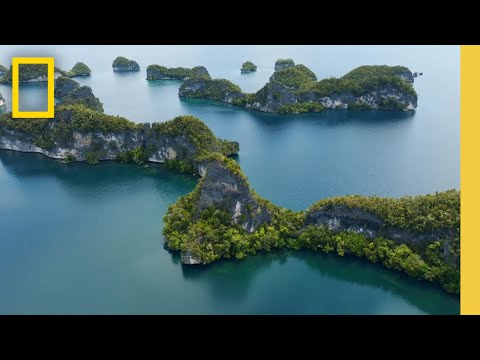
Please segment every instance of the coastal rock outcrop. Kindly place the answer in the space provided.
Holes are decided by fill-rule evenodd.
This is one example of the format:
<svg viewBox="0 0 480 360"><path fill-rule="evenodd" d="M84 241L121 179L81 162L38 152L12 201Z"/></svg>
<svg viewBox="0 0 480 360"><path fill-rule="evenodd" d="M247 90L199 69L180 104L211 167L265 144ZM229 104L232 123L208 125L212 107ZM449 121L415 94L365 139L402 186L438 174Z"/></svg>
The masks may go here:
<svg viewBox="0 0 480 360"><path fill-rule="evenodd" d="M103 112L103 105L98 98L94 96L91 88L87 86L80 86L80 84L74 80L70 78L62 76L55 80L55 85L54 96L64 105L71 104L69 105L77 104L81 104L93 110Z"/></svg>
<svg viewBox="0 0 480 360"><path fill-rule="evenodd" d="M201 98L219 101L232 104L236 104L239 102L244 101L245 95L238 86L227 80L223 79L213 79L201 77L194 77L183 82L179 88L179 97L196 98Z"/></svg>
<svg viewBox="0 0 480 360"><path fill-rule="evenodd" d="M233 161L228 159L224 161L216 159L208 162L207 168L203 179L200 186L200 192L195 210L194 219L199 219L202 213L208 209L214 209L223 211L231 217L231 223L240 225L247 233L252 233L259 228L260 225L270 222L271 216L265 205L261 204L252 193L245 177L239 172L232 171Z"/></svg>
<svg viewBox="0 0 480 360"><path fill-rule="evenodd" d="M202 66L197 66L190 69L190 68L179 67L175 68L168 68L164 66L156 65L149 65L147 68L147 80L183 80L200 77L202 78L209 79L210 76L206 68Z"/></svg>
<svg viewBox="0 0 480 360"><path fill-rule="evenodd" d="M72 92L80 87L80 85L78 82L67 77L62 76L55 80L54 97L60 100Z"/></svg>
<svg viewBox="0 0 480 360"><path fill-rule="evenodd" d="M5 102L4 97L3 99L1 92L0 94L0 109L4 109L5 107Z"/></svg>
<svg viewBox="0 0 480 360"><path fill-rule="evenodd" d="M113 61L112 65L113 71L119 72L140 71L140 67L136 61L127 59L127 58L119 56Z"/></svg>
<svg viewBox="0 0 480 360"><path fill-rule="evenodd" d="M290 68L291 67L295 66L293 59L278 59L277 61L276 59L274 70L277 71Z"/></svg>
<svg viewBox="0 0 480 360"><path fill-rule="evenodd" d="M317 112L326 109L368 110L373 109L397 111L405 111L414 110L417 106L417 95L410 81L414 77L407 68L399 66L392 67L386 66L363 66L353 70L341 78L329 78L318 81L314 73L304 65L295 65L290 62L285 62L285 66L274 73L267 84L254 94L243 93L238 86L225 79L193 78L186 81L179 88L179 97L210 99L264 112L281 113Z"/></svg>
<svg viewBox="0 0 480 360"><path fill-rule="evenodd" d="M11 119L11 112L0 116L0 149L41 153L49 157L69 161L85 161L93 163L103 160L116 160L141 163L147 161L165 163L182 171L197 173L204 157L213 152L231 155L239 151L238 143L219 139L213 135L210 129L198 119L191 116L182 116L163 123L137 124L118 116L111 116L88 108L83 104L67 105L63 104L56 107L55 119ZM73 95L78 91L83 91L82 87L73 91Z"/></svg>
<svg viewBox="0 0 480 360"><path fill-rule="evenodd" d="M65 105L70 104L70 105L77 104L81 104L95 111L104 112L103 105L98 98L93 95L92 89L88 86L82 86L65 95L61 100L61 104Z"/></svg>
<svg viewBox="0 0 480 360"><path fill-rule="evenodd" d="M244 74L253 72L257 71L257 67L254 63L250 61L247 61L243 63L241 69L241 73Z"/></svg>
<svg viewBox="0 0 480 360"><path fill-rule="evenodd" d="M257 251L283 247L295 249L305 248L327 252L335 252L341 256L348 254L363 257L370 261L380 263L391 269L402 271L415 278L438 282L450 293L459 293L459 267L460 245L459 239L460 205L459 192L454 190L428 195L396 199L358 196L347 196L321 200L306 211L296 212L276 206L258 196L249 186L246 178L237 163L219 154L212 154L204 160L201 179L194 190L170 207L164 218L165 223L164 234L167 248L181 252L183 264L206 264L222 258L242 258Z"/></svg>
<svg viewBox="0 0 480 360"><path fill-rule="evenodd" d="M67 76L71 78L75 77L79 77L90 76L91 74L91 70L85 63L81 62L77 62L70 71L69 71L65 73L64 71L62 75Z"/></svg>
<svg viewBox="0 0 480 360"><path fill-rule="evenodd" d="M165 218L166 222L170 224L177 221L188 223L200 223L211 214L222 219L217 229L220 233L227 230L229 226L247 234L251 234L256 231L262 226L271 222L272 216L265 201L261 200L250 188L247 180L234 160L228 159L219 154L208 157L202 165L204 169L203 177L193 192L182 199L179 207L172 206ZM184 235L177 232L168 232L175 227L168 227L165 233L166 245L169 249L181 251L183 264L204 264L219 258L218 254L210 253L209 249L214 245L210 241L211 237L200 232L195 235L186 231ZM179 241L177 235L184 236L183 240Z"/></svg>

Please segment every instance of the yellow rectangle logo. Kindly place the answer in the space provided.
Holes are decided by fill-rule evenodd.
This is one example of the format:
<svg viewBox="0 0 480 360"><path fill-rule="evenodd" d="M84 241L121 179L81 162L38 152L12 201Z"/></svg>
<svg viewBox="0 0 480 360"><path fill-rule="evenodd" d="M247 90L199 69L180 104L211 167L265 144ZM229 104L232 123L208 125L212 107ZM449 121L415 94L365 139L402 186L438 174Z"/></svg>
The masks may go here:
<svg viewBox="0 0 480 360"><path fill-rule="evenodd" d="M14 57L12 60L12 118L53 118L54 116L54 58L52 57ZM47 64L48 100L47 112L38 111L40 112L25 112L19 111L19 64L31 64L40 65Z"/></svg>

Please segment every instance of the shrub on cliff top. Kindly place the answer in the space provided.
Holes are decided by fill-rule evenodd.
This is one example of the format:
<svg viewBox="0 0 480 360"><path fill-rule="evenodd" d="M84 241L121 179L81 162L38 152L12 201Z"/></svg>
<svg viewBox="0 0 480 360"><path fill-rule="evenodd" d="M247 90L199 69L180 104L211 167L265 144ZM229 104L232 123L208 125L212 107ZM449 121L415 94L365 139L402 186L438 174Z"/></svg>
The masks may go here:
<svg viewBox="0 0 480 360"><path fill-rule="evenodd" d="M335 205L342 205L351 208L359 208L374 214L381 218L388 225L406 229L417 233L443 228L459 228L460 224L460 192L453 190L433 194L415 197L409 196L398 199L394 198L370 197L355 195L333 198L322 200L313 205L310 210L315 210L329 208Z"/></svg>
<svg viewBox="0 0 480 360"><path fill-rule="evenodd" d="M119 56L113 61L112 66L113 67L127 67L132 64L133 61L121 56Z"/></svg>
<svg viewBox="0 0 480 360"><path fill-rule="evenodd" d="M196 92L188 91L188 97L195 98L204 98L213 100L224 101L227 94L242 94L241 88L237 85L228 80L224 79L217 79L197 78L186 81L182 83L179 89L179 93L183 92L185 88L189 87L193 83L198 82L202 87L202 89Z"/></svg>
<svg viewBox="0 0 480 360"><path fill-rule="evenodd" d="M201 66L197 66L193 68L186 68L182 67L172 68L168 68L164 66L154 64L147 67L147 73L148 74L147 80L152 80L161 79L162 77L166 77L176 79L182 79L200 77L211 78L205 68Z"/></svg>
<svg viewBox="0 0 480 360"><path fill-rule="evenodd" d="M257 66L252 62L251 61L247 61L243 63L242 66L241 70L244 71L255 71L257 70Z"/></svg>
<svg viewBox="0 0 480 360"><path fill-rule="evenodd" d="M277 59L275 63L276 64L280 65L291 64L293 67L294 63L293 59L289 58L287 59Z"/></svg>
<svg viewBox="0 0 480 360"><path fill-rule="evenodd" d="M364 65L366 66L361 66L354 69L342 77L343 79L358 80L364 78L370 77L387 76L396 76L407 73L410 73L410 71L407 67L403 66L398 66L376 65Z"/></svg>
<svg viewBox="0 0 480 360"><path fill-rule="evenodd" d="M195 148L195 152L192 156L192 158L197 159L211 152L219 152L228 155L238 152L238 149L234 143L217 138L213 133L210 128L197 118L192 116L179 116L167 122L152 124L152 130L158 133L165 134L173 137L178 136L184 136L192 143Z"/></svg>
<svg viewBox="0 0 480 360"><path fill-rule="evenodd" d="M271 78L294 90L303 89L313 86L317 79L314 73L304 65L296 65L286 69L280 70L274 73Z"/></svg>
<svg viewBox="0 0 480 360"><path fill-rule="evenodd" d="M334 94L339 94L347 92L350 92L357 96L360 96L373 91L377 91L385 89L387 87L391 87L412 96L417 97L416 91L411 84L396 76L375 76L356 79L344 78L330 78L321 80L315 83L310 87L302 88L302 92L312 91L319 96L330 96Z"/></svg>

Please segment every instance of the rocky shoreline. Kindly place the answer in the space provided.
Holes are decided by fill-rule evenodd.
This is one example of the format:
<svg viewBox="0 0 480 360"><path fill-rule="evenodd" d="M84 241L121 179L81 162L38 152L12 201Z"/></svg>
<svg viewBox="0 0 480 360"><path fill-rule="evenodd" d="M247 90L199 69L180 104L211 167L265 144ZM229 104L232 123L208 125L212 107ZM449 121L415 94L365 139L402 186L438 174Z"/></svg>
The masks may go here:
<svg viewBox="0 0 480 360"><path fill-rule="evenodd" d="M459 242L460 200L459 192L454 190L428 195L397 199L359 196L348 196L321 200L305 211L296 212L276 206L259 196L251 189L245 176L236 162L219 154L213 154L205 161L201 179L195 189L170 207L165 217L164 234L167 248L181 252L182 263L188 265L206 264L222 258L243 258L258 251L284 247L296 249L305 248L326 252L335 252L342 257L346 254L363 257L372 262L378 262L389 268L404 272L415 278L439 283L450 293L459 293L460 246ZM437 220L446 210L448 214L448 220Z"/></svg>
<svg viewBox="0 0 480 360"><path fill-rule="evenodd" d="M213 79L209 77L195 77L189 78L183 82L179 89L179 98L200 98L218 101L258 111L274 113L290 113L317 112L327 109L411 111L417 107L417 95L412 85L414 76L406 67L372 66L362 66L352 71L339 79L331 78L318 81L314 73L304 65L295 65L293 61L283 60L275 65L276 70L266 85L255 93L243 93L239 87L226 79Z"/></svg>

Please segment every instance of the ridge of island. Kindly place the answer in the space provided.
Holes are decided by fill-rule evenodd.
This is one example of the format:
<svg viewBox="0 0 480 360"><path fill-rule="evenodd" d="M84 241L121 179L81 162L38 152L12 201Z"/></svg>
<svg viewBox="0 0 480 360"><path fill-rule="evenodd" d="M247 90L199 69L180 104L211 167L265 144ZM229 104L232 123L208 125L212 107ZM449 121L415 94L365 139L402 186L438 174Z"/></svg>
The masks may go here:
<svg viewBox="0 0 480 360"><path fill-rule="evenodd" d="M418 96L412 85L414 77L408 68L401 66L360 66L340 78L329 78L318 81L316 75L304 65L296 65L290 60L278 60L275 66L276 70L266 85L255 93L243 93L239 86L226 79L214 79L204 76L190 77L182 83L179 89L179 98L197 98L213 100L230 104L248 109L281 114L311 112L319 112L326 109L370 110L408 111L416 109Z"/></svg>

